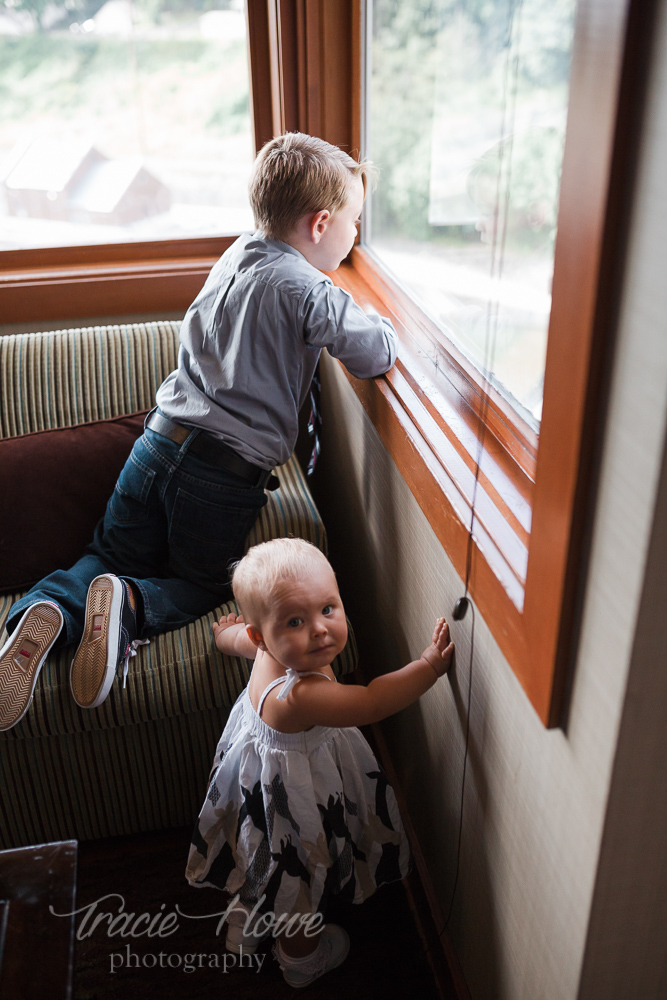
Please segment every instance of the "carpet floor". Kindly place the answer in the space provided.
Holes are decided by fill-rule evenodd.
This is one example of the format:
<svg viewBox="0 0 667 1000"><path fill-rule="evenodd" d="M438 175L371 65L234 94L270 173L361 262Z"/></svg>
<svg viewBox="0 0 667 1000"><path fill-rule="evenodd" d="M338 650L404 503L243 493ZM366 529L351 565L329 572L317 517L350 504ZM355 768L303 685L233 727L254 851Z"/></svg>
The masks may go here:
<svg viewBox="0 0 667 1000"><path fill-rule="evenodd" d="M84 908L78 916L73 1000L203 1000L223 996L232 1000L282 1000L300 995L285 983L268 941L262 945L255 956L244 956L244 966L224 948L225 927L217 934L218 919L212 915L224 910L225 896L212 889L193 890L183 878L191 831L180 829L79 844L77 907ZM308 987L305 995L323 1000L352 996L372 1000L441 1000L402 882L383 887L362 906L339 905L326 918L345 927L351 937L351 950L346 962Z"/></svg>

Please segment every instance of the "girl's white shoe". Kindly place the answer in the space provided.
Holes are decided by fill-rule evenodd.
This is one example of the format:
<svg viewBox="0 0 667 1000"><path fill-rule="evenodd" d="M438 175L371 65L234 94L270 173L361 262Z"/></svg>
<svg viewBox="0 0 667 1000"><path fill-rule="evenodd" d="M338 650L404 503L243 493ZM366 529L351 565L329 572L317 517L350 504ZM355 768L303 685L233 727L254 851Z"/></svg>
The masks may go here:
<svg viewBox="0 0 667 1000"><path fill-rule="evenodd" d="M284 980L291 986L295 988L305 987L321 976L341 965L349 953L350 941L347 932L340 926L333 924L327 924L321 934L317 949L310 955L298 959L285 955L279 941L275 946L274 953L283 972Z"/></svg>
<svg viewBox="0 0 667 1000"><path fill-rule="evenodd" d="M255 953L259 945L266 937L268 932L259 936L255 936L252 931L246 935L243 924L239 925L228 924L228 928L226 938L226 949L235 954L240 954L242 949L244 954L251 955Z"/></svg>

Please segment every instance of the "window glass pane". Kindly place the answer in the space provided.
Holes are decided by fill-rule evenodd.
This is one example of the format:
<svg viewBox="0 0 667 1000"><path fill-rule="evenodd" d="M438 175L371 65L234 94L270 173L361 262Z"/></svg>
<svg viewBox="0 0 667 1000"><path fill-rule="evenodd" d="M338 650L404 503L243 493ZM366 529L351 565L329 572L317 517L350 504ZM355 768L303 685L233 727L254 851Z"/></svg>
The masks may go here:
<svg viewBox="0 0 667 1000"><path fill-rule="evenodd" d="M250 122L245 10L239 0L0 0L0 249L164 239L235 232L253 226L246 188L253 156Z"/></svg>
<svg viewBox="0 0 667 1000"><path fill-rule="evenodd" d="M367 242L458 347L482 371L488 364L490 377L535 426L540 419L559 188L566 119L575 0L373 0L369 5L368 153L380 169L379 184L371 199Z"/></svg>

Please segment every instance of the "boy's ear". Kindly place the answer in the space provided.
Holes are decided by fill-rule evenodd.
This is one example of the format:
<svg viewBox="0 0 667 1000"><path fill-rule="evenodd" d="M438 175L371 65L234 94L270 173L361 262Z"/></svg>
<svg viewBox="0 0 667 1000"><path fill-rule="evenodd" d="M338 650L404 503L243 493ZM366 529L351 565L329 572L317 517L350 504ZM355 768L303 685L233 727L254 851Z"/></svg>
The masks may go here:
<svg viewBox="0 0 667 1000"><path fill-rule="evenodd" d="M313 244L318 244L327 228L331 215L330 211L325 209L319 211L313 215L310 225L310 233Z"/></svg>
<svg viewBox="0 0 667 1000"><path fill-rule="evenodd" d="M248 637L258 649L266 651L266 646L264 643L262 635L260 631L256 627L251 624L246 624L246 633Z"/></svg>

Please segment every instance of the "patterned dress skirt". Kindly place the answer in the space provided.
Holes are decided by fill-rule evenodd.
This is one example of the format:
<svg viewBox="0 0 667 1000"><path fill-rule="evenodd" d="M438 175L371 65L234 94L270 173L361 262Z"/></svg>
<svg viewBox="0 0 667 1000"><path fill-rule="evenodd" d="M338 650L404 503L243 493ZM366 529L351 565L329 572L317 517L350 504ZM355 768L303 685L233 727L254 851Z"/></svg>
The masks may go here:
<svg viewBox="0 0 667 1000"><path fill-rule="evenodd" d="M255 711L246 689L235 703L217 748L207 795L194 832L185 876L193 886L212 886L239 896L241 904L260 913L288 914L325 912L331 894L361 904L379 885L405 877L409 867L409 848L393 791L366 740L357 728L314 727L302 733L284 734L269 727Z"/></svg>

